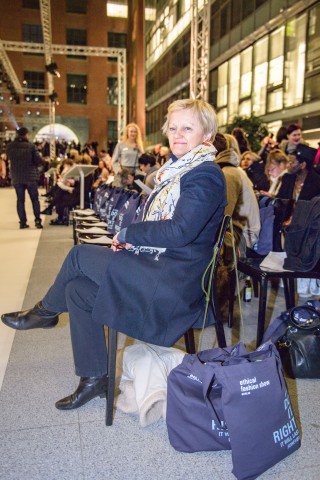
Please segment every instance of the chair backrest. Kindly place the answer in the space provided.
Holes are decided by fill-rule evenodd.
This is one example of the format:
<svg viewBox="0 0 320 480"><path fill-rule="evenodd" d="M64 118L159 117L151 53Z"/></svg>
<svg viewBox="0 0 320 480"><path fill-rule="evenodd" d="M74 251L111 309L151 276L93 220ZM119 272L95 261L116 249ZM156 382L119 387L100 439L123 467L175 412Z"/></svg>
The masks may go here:
<svg viewBox="0 0 320 480"><path fill-rule="evenodd" d="M225 338L222 318L219 305L219 301L217 293L216 283L219 260L220 260L221 252L226 233L231 222L231 215L225 215L222 220L218 229L214 245L212 258L205 271L202 277L202 289L205 295L205 308L202 325L194 325L193 328L202 328L199 340L199 346L201 345L203 330L205 327L214 323L216 331L218 343L221 348L226 346L226 342ZM208 317L210 305L212 316Z"/></svg>

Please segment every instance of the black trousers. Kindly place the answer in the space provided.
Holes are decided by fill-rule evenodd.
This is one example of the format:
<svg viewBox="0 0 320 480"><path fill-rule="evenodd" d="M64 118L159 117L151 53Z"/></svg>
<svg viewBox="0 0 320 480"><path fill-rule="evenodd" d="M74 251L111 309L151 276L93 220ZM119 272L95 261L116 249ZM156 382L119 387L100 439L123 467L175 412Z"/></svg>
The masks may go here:
<svg viewBox="0 0 320 480"><path fill-rule="evenodd" d="M25 208L25 194L26 190L27 190L31 200L34 214L36 220L41 221L40 212L40 206L38 192L38 186L36 182L34 183L23 183L15 184L14 187L16 191L17 199L17 211L21 225L27 224L27 218Z"/></svg>
<svg viewBox="0 0 320 480"><path fill-rule="evenodd" d="M43 305L49 310L55 312L69 312L71 337L75 368L77 376L100 376L105 374L107 370L107 355L106 340L103 325L92 320L92 312L97 293L111 256L116 254L110 249L103 247L91 245L78 245L73 247L67 256L54 283L43 299Z"/></svg>

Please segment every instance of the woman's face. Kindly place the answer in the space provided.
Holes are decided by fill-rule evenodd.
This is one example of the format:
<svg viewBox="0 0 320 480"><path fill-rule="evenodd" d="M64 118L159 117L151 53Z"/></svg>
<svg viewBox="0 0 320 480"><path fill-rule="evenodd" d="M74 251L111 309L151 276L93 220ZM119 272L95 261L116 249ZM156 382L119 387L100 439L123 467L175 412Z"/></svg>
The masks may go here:
<svg viewBox="0 0 320 480"><path fill-rule="evenodd" d="M301 142L302 134L301 129L296 129L298 130L295 130L289 134L287 135L289 143L293 145L296 145L300 143Z"/></svg>
<svg viewBox="0 0 320 480"><path fill-rule="evenodd" d="M170 114L167 134L171 151L178 159L194 148L210 138L210 135L205 135L202 126L197 118L191 110L178 110L180 111L175 111Z"/></svg>
<svg viewBox="0 0 320 480"><path fill-rule="evenodd" d="M268 174L270 178L275 178L279 176L285 169L286 167L285 163L282 162L280 163L273 162L271 161L267 169L267 174Z"/></svg>
<svg viewBox="0 0 320 480"><path fill-rule="evenodd" d="M129 127L128 130L128 139L135 141L137 138L137 131L135 127Z"/></svg>
<svg viewBox="0 0 320 480"><path fill-rule="evenodd" d="M250 154L246 154L241 161L241 168L245 170L251 166L253 162L253 160L251 158Z"/></svg>

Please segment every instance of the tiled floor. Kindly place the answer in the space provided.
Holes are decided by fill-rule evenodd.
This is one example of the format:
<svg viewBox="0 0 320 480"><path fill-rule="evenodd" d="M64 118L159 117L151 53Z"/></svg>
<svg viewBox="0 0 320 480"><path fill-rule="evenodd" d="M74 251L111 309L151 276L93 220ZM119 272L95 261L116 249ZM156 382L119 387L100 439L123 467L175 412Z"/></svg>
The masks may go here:
<svg viewBox="0 0 320 480"><path fill-rule="evenodd" d="M116 411L113 427L104 427L105 400L98 398L76 411L64 412L55 409L54 404L56 400L72 392L77 383L73 367L67 315L62 315L58 327L50 330L33 330L25 332L15 332L0 324L0 366L4 376L0 396L0 480L56 480L143 479L226 480L234 478L230 451L186 454L175 451L169 444L165 422L161 421L146 428L140 426L137 417ZM13 189L0 189L0 208L1 312L30 307L42 296L51 283L64 257L72 245L71 227L52 227L45 225L43 232L33 229L19 231L15 210L15 198ZM320 428L319 411L320 384L318 380L290 380L288 384L293 405L302 434L302 446L300 450L263 474L260 479L286 480L290 479L315 480L319 478L320 459L319 454ZM253 299L251 303L243 303L244 327L240 337L253 349L256 330L257 300ZM268 320L273 318L284 309L283 292L269 289ZM206 329L202 348L208 348L216 343L213 329ZM231 332L226 326L228 344L235 343L239 337L237 325Z"/></svg>

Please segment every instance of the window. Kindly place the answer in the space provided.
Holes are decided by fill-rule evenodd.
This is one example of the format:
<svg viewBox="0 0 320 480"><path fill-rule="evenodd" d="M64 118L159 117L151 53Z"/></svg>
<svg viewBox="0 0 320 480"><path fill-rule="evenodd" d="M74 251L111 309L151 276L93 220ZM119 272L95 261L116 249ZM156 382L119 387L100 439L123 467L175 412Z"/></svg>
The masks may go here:
<svg viewBox="0 0 320 480"><path fill-rule="evenodd" d="M67 102L70 103L87 104L87 76L78 74L67 74Z"/></svg>
<svg viewBox="0 0 320 480"><path fill-rule="evenodd" d="M307 72L314 72L320 69L320 51L319 47L320 27L320 3L315 8L311 9L309 15L309 19L307 39L307 57L306 68Z"/></svg>
<svg viewBox="0 0 320 480"><path fill-rule="evenodd" d="M66 12L69 13L75 13L86 14L87 12L87 0L66 0Z"/></svg>
<svg viewBox="0 0 320 480"><path fill-rule="evenodd" d="M85 29L75 29L67 28L66 31L66 41L67 45L73 45L86 46L87 44L87 33ZM80 55L67 55L68 58L85 59L86 59L86 56Z"/></svg>
<svg viewBox="0 0 320 480"><path fill-rule="evenodd" d="M241 59L240 63L241 67L240 92L240 98L248 97L251 93L252 83L252 47L249 47L241 53Z"/></svg>
<svg viewBox="0 0 320 480"><path fill-rule="evenodd" d="M44 72L34 71L24 71L24 77L23 84L24 88L33 89L44 90L45 86L45 76ZM45 101L45 96L43 95L34 94L30 95L28 94L24 97L27 102L33 101L36 102L41 102Z"/></svg>
<svg viewBox="0 0 320 480"><path fill-rule="evenodd" d="M234 116L238 113L239 101L239 96L240 74L240 55L237 55L229 60L229 75L228 108L228 121L231 122Z"/></svg>
<svg viewBox="0 0 320 480"><path fill-rule="evenodd" d="M268 87L273 87L281 85L283 82L284 53L284 28L283 26L270 35L270 49L269 70L269 74Z"/></svg>
<svg viewBox="0 0 320 480"><path fill-rule="evenodd" d="M108 47L115 48L126 48L127 46L127 35L126 33L108 32Z"/></svg>
<svg viewBox="0 0 320 480"><path fill-rule="evenodd" d="M255 6L255 0L243 0L242 3L242 19L244 19L254 12Z"/></svg>
<svg viewBox="0 0 320 480"><path fill-rule="evenodd" d="M108 120L107 125L107 134L108 142L116 142L118 138L118 125L116 120Z"/></svg>
<svg viewBox="0 0 320 480"><path fill-rule="evenodd" d="M39 0L23 0L22 3L22 7L25 8L36 9L40 9L40 7Z"/></svg>
<svg viewBox="0 0 320 480"><path fill-rule="evenodd" d="M228 62L225 62L225 63L218 67L218 89L217 102L217 106L220 107L227 105L228 80Z"/></svg>
<svg viewBox="0 0 320 480"><path fill-rule="evenodd" d="M297 18L291 20L287 23L286 30L286 46L285 69L285 94L284 99L286 107L294 106L303 103L304 82L306 47L306 27L307 15L305 14Z"/></svg>
<svg viewBox="0 0 320 480"><path fill-rule="evenodd" d="M308 102L318 100L320 100L320 74L318 71L318 73L305 79L305 101Z"/></svg>
<svg viewBox="0 0 320 480"><path fill-rule="evenodd" d="M123 0L107 0L106 7L107 16L112 17L127 18L128 16L128 10L127 1Z"/></svg>
<svg viewBox="0 0 320 480"><path fill-rule="evenodd" d="M276 90L275 90L268 94L268 112L272 112L274 111L281 110L283 107L283 89L281 88Z"/></svg>
<svg viewBox="0 0 320 480"><path fill-rule="evenodd" d="M231 18L231 28L233 28L240 23L241 19L241 2L238 1L240 0L231 0L231 9L232 13Z"/></svg>
<svg viewBox="0 0 320 480"><path fill-rule="evenodd" d="M35 43L43 43L43 36L42 29L41 25L31 24L23 24L22 27L22 38L24 42ZM27 52L23 55L41 56L45 55L42 53L35 53Z"/></svg>
<svg viewBox="0 0 320 480"><path fill-rule="evenodd" d="M43 43L43 38L42 27L41 25L29 24L23 24L22 29L23 30L22 37L24 42L39 43Z"/></svg>
<svg viewBox="0 0 320 480"><path fill-rule="evenodd" d="M116 77L108 77L107 82L107 100L109 105L118 105L118 78Z"/></svg>
<svg viewBox="0 0 320 480"><path fill-rule="evenodd" d="M127 34L125 33L108 32L108 47L111 48L126 48L127 46ZM116 62L118 58L114 57L108 57L108 61L112 62Z"/></svg>
<svg viewBox="0 0 320 480"><path fill-rule="evenodd" d="M217 105L217 99L218 79L218 69L216 69L210 72L209 89L209 103L214 106L215 109Z"/></svg>
<svg viewBox="0 0 320 480"><path fill-rule="evenodd" d="M268 71L268 38L266 37L261 40L255 43L254 48L253 56L254 60L253 81L253 93L252 97L253 99L252 110L255 115L259 116L265 114L266 110L267 77Z"/></svg>
<svg viewBox="0 0 320 480"><path fill-rule="evenodd" d="M228 3L225 7L221 9L220 18L220 38L222 37L229 32L230 28L229 29L230 17L230 4Z"/></svg>

